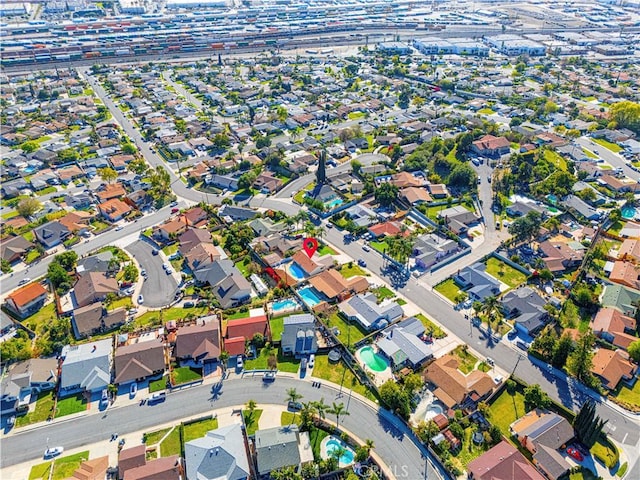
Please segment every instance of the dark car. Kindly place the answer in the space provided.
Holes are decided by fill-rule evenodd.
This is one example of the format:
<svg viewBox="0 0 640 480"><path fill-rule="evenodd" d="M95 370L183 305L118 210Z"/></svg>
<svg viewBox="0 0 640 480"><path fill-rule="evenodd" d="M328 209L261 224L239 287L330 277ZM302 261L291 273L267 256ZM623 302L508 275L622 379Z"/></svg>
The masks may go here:
<svg viewBox="0 0 640 480"><path fill-rule="evenodd" d="M367 267L366 261L362 260L364 259L359 259L357 262L359 266L363 267Z"/></svg>
<svg viewBox="0 0 640 480"><path fill-rule="evenodd" d="M157 249L153 249L152 252L153 255L156 256L158 255L159 251Z"/></svg>
<svg viewBox="0 0 640 480"><path fill-rule="evenodd" d="M273 371L267 371L269 372L265 372L263 376L263 382L271 382L275 381L276 375L277 374Z"/></svg>
<svg viewBox="0 0 640 480"><path fill-rule="evenodd" d="M302 403L298 402L289 401L288 404L288 409L296 412L302 410L303 406Z"/></svg>

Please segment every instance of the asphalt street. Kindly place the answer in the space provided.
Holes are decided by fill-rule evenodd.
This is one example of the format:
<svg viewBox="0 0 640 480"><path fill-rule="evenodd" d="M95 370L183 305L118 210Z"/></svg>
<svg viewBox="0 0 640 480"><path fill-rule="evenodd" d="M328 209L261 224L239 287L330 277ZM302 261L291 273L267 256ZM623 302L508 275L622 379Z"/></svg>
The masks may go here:
<svg viewBox="0 0 640 480"><path fill-rule="evenodd" d="M140 293L143 295L144 301L143 305L147 307L162 307L169 304L173 300L178 289L178 285L173 275L167 275L163 267L163 257L160 255L153 255L154 246L149 242L143 240L139 240L126 247L127 252L134 256L141 269L145 269L147 273L147 277L144 281Z"/></svg>
<svg viewBox="0 0 640 480"><path fill-rule="evenodd" d="M343 393L342 398L337 398L337 391L325 385L319 389L306 382L290 378L277 378L273 384L266 384L261 381L261 375L225 381L219 396L214 400L211 391L211 385L204 385L169 394L165 402L151 406L131 405L119 408L116 404L103 413L97 413L40 426L31 430L18 431L3 439L0 468L38 458L46 448L44 439L49 438L66 449L70 449L103 440L116 431L122 439L126 437L127 433L145 429L153 430L154 426L177 419L205 414L217 408L240 406L252 399L259 404L285 404L287 396L286 390L293 387L303 396L302 401L322 400L329 405L334 402L348 404L349 415L340 419L340 424L363 440L370 438L375 442L374 450L381 457L397 478L412 480L424 478L434 479L441 477L430 463L428 474L424 475L425 461L423 454L408 436L409 432L399 420L384 410L377 410L355 397L350 397ZM133 443L141 439L126 439Z"/></svg>
<svg viewBox="0 0 640 480"><path fill-rule="evenodd" d="M581 137L575 140L577 144L595 153L614 168L621 168L626 176L632 179L639 180L640 182L640 172L633 170L627 161L622 156L595 142L590 137Z"/></svg>

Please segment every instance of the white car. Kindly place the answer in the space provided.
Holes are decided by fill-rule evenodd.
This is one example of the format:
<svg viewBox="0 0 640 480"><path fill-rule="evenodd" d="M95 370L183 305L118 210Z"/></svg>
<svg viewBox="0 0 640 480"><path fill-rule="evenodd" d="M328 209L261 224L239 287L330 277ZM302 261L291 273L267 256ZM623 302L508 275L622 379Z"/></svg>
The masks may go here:
<svg viewBox="0 0 640 480"><path fill-rule="evenodd" d="M138 304L143 304L144 302L144 298L142 294L141 293L138 297Z"/></svg>
<svg viewBox="0 0 640 480"><path fill-rule="evenodd" d="M173 273L173 272L172 268L168 267L170 268L165 269L166 274L169 275Z"/></svg>
<svg viewBox="0 0 640 480"><path fill-rule="evenodd" d="M19 281L18 285L21 286L29 283L32 280L28 277L26 277Z"/></svg>
<svg viewBox="0 0 640 480"><path fill-rule="evenodd" d="M242 370L243 368L243 359L242 355L237 355L236 360L236 367L237 369Z"/></svg>
<svg viewBox="0 0 640 480"><path fill-rule="evenodd" d="M65 449L61 446L57 446L59 447L55 447L47 448L47 449L44 453L44 459L51 458L61 455Z"/></svg>
<svg viewBox="0 0 640 480"><path fill-rule="evenodd" d="M311 369L314 367L315 357L315 355L314 354L310 354L308 362L308 368Z"/></svg>
<svg viewBox="0 0 640 480"><path fill-rule="evenodd" d="M130 389L130 396L131 398L135 397L135 396L137 392L137 382L135 382L131 384Z"/></svg>
<svg viewBox="0 0 640 480"><path fill-rule="evenodd" d="M166 270L170 268L170 264L168 263L163 263L162 267L165 271Z"/></svg>
<svg viewBox="0 0 640 480"><path fill-rule="evenodd" d="M121 231L124 227L121 225L120 225L116 227L115 230L116 231Z"/></svg>

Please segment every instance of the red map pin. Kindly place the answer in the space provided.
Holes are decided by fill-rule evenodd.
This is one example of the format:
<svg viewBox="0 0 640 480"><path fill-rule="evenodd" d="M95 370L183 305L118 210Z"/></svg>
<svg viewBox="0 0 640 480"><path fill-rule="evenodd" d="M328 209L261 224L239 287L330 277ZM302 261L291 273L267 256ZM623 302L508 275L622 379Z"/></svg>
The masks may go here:
<svg viewBox="0 0 640 480"><path fill-rule="evenodd" d="M303 242L303 248L304 250L310 258L312 257L318 248L318 241L314 238L306 238Z"/></svg>

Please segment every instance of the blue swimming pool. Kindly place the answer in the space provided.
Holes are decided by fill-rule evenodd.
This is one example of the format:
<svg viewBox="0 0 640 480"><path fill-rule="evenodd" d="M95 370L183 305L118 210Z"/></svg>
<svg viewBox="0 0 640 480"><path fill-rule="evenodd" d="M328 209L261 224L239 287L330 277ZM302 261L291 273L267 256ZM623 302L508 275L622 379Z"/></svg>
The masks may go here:
<svg viewBox="0 0 640 480"><path fill-rule="evenodd" d="M31 174L35 172L36 171L36 167L31 166L27 166L23 168L23 172L27 174Z"/></svg>
<svg viewBox="0 0 640 480"><path fill-rule="evenodd" d="M343 203L343 200L340 198L335 198L329 201L330 202L325 203L325 207L330 210L339 206Z"/></svg>
<svg viewBox="0 0 640 480"><path fill-rule="evenodd" d="M309 307L313 307L318 304L322 302L322 300L313 287L306 287L298 291L299 295L301 296L303 300Z"/></svg>
<svg viewBox="0 0 640 480"><path fill-rule="evenodd" d="M282 311L291 310L296 308L299 304L294 300L289 298L275 302L271 305L272 312L276 313Z"/></svg>
<svg viewBox="0 0 640 480"><path fill-rule="evenodd" d="M293 262L288 266L288 271L295 279L300 280L304 279L305 277L305 272L297 263Z"/></svg>
<svg viewBox="0 0 640 480"><path fill-rule="evenodd" d="M635 218L637 211L638 210L634 207L629 205L624 207L623 207L621 211L621 216L623 219L630 220Z"/></svg>
<svg viewBox="0 0 640 480"><path fill-rule="evenodd" d="M338 451L339 449L343 449L343 454L339 458L339 466L344 467L353 463L354 459L354 451L342 441L334 437L330 437L326 442L325 447L327 456L331 457L334 451Z"/></svg>

